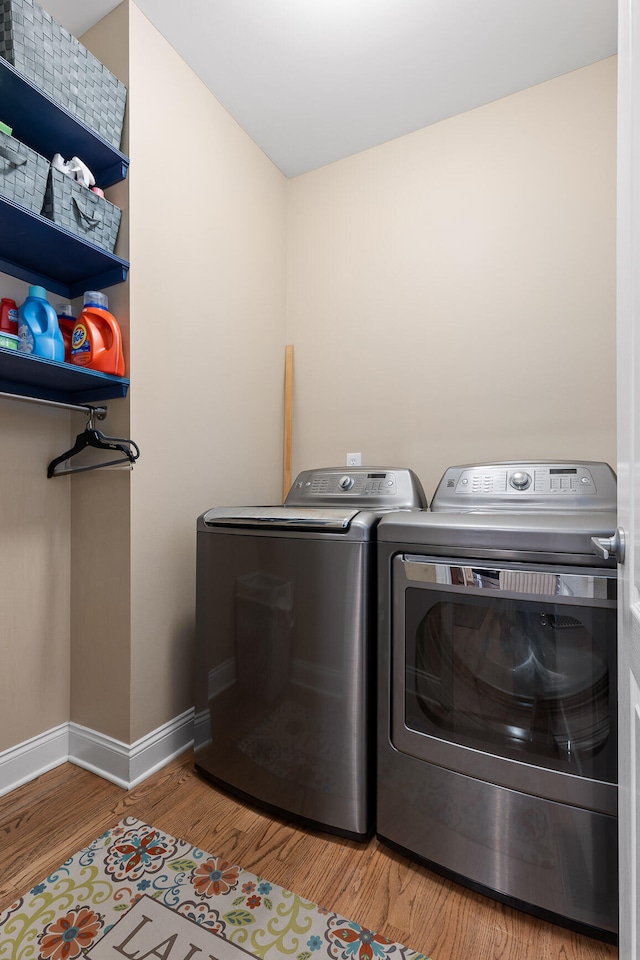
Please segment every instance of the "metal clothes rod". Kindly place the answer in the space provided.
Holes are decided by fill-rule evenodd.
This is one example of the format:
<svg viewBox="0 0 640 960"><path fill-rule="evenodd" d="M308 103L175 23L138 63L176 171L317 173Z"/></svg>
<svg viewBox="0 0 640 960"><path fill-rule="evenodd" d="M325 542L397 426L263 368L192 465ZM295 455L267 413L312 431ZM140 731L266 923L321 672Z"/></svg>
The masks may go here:
<svg viewBox="0 0 640 960"><path fill-rule="evenodd" d="M106 406L97 406L78 404L74 404L15 394L4 392L0 392L0 398L15 400L46 405L59 408L72 410L92 415L99 420L105 420L108 411Z"/></svg>

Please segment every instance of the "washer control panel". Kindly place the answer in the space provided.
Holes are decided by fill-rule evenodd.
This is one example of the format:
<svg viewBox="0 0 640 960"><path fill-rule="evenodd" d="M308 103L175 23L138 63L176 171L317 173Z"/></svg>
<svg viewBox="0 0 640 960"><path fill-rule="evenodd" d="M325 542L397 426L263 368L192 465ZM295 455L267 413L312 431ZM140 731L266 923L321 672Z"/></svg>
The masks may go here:
<svg viewBox="0 0 640 960"><path fill-rule="evenodd" d="M529 461L525 462L507 462L449 467L438 486L431 506L432 510L472 510L497 509L512 510L521 508L547 510L616 509L616 477L608 464L595 462Z"/></svg>
<svg viewBox="0 0 640 960"><path fill-rule="evenodd" d="M372 467L360 468L329 468L306 471L299 474L285 500L285 506L310 506L314 504L341 505L347 500L356 502L364 508L402 509L427 507L427 502L420 482L412 471L403 468L397 469Z"/></svg>

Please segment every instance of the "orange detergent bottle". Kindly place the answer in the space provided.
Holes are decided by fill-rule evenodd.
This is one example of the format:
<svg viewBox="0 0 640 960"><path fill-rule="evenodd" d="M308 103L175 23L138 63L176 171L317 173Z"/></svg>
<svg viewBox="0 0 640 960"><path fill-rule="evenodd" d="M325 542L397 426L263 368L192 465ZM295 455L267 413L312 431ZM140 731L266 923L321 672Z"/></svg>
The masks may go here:
<svg viewBox="0 0 640 960"><path fill-rule="evenodd" d="M74 325L71 341L71 363L85 366L113 375L124 376L125 368L120 327L116 319L108 310L108 299L105 294L95 291L87 291L84 295L84 306Z"/></svg>

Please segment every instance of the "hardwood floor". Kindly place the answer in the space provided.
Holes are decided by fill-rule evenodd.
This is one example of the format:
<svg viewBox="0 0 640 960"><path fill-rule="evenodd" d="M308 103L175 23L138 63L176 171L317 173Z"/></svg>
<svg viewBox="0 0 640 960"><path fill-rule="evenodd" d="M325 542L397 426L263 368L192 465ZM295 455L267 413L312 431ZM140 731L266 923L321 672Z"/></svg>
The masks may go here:
<svg viewBox="0 0 640 960"><path fill-rule="evenodd" d="M271 818L215 789L194 772L191 751L128 792L76 766L66 763L0 799L0 911L73 854L123 817L131 814L213 854L222 855L247 869L437 960L610 960L618 957L617 948L541 921L469 891L388 850L375 839L366 844L342 840Z"/></svg>

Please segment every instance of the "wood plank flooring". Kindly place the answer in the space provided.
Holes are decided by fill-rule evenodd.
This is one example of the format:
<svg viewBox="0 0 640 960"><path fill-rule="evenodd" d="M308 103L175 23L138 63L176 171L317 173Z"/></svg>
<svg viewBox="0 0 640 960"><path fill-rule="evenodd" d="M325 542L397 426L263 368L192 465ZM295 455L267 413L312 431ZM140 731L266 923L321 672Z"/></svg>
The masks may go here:
<svg viewBox="0 0 640 960"><path fill-rule="evenodd" d="M214 788L194 771L192 752L188 752L128 792L72 764L65 764L0 798L0 911L72 855L126 815L138 817L213 854L222 855L249 870L437 960L616 960L617 948L530 917L441 878L389 850L374 839L364 845L306 829L270 817Z"/></svg>

